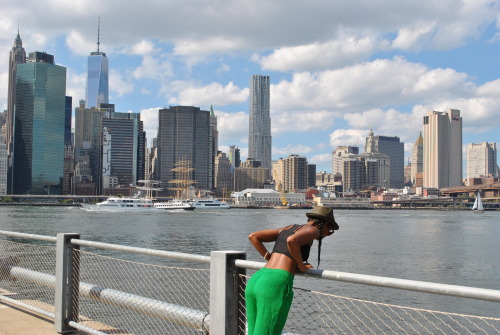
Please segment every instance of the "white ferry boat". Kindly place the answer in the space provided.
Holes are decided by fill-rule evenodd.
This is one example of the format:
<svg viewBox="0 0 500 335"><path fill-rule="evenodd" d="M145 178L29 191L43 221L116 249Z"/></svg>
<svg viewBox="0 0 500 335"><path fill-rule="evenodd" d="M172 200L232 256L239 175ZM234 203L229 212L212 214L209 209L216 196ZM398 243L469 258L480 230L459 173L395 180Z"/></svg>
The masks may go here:
<svg viewBox="0 0 500 335"><path fill-rule="evenodd" d="M91 211L153 211L157 211L152 200L145 198L116 197L110 197L102 202L95 204L82 204L83 209Z"/></svg>
<svg viewBox="0 0 500 335"><path fill-rule="evenodd" d="M228 209L231 207L228 203L217 200L219 199L209 198L197 198L199 199L194 199L190 201L190 204L196 208L197 209Z"/></svg>
<svg viewBox="0 0 500 335"><path fill-rule="evenodd" d="M173 199L168 201L162 202L157 202L153 204L155 209L170 210L193 210L196 208L195 207L191 205L188 201L184 200Z"/></svg>

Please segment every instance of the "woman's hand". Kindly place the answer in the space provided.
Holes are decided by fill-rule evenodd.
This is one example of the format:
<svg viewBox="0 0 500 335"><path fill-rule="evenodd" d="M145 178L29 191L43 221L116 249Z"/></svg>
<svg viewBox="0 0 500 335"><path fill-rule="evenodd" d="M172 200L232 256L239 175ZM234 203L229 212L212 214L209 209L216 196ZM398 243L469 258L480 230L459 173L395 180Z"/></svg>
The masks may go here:
<svg viewBox="0 0 500 335"><path fill-rule="evenodd" d="M311 264L307 263L302 263L297 266L299 271L301 272L305 272L309 269L313 268L313 266Z"/></svg>

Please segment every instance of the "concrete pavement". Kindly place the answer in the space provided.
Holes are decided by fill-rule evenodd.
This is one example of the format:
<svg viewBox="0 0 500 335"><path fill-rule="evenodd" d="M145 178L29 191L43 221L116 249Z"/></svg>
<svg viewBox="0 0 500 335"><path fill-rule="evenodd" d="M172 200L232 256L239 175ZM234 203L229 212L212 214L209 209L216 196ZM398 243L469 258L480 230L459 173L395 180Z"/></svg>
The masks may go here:
<svg viewBox="0 0 500 335"><path fill-rule="evenodd" d="M55 331L53 320L47 318L29 311L26 311L10 305L2 303L0 303L0 335L49 335L60 334ZM83 333L72 333L75 334L85 334Z"/></svg>

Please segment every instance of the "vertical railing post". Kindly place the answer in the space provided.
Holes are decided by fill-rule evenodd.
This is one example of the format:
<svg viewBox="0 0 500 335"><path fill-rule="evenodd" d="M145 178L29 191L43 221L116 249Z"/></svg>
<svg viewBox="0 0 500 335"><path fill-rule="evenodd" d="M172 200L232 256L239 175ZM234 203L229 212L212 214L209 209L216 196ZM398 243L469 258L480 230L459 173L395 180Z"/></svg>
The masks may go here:
<svg viewBox="0 0 500 335"><path fill-rule="evenodd" d="M77 260L79 256L74 250L78 250L80 246L71 244L71 239L80 239L80 234L73 234L57 233L56 256L56 272L55 295L55 318L54 322L56 331L60 333L74 332L76 330L68 325L69 321L78 321L78 303L79 271L79 261Z"/></svg>
<svg viewBox="0 0 500 335"><path fill-rule="evenodd" d="M245 269L236 268L235 263L235 259L246 259L246 253L238 251L212 251L210 263L210 335L222 335L245 334L245 318L240 316L238 312L240 303L240 297L243 293L238 280L240 274L245 274Z"/></svg>

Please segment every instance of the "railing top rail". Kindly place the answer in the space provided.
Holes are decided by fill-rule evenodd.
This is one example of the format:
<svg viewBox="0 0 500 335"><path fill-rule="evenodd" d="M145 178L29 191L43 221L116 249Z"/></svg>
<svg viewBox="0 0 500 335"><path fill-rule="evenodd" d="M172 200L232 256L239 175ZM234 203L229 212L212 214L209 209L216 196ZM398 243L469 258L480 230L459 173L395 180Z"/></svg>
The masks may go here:
<svg viewBox="0 0 500 335"><path fill-rule="evenodd" d="M57 241L57 237L48 236L42 235L31 234L14 232L8 231L0 231L0 235L8 236L12 237L28 239L46 241L56 243Z"/></svg>
<svg viewBox="0 0 500 335"><path fill-rule="evenodd" d="M500 290L487 289L435 283L386 277L333 271L317 269L311 269L303 274L298 274L304 276L360 284L383 287L398 289L453 296L472 299L500 302ZM235 260L236 267L258 270L266 263L242 260Z"/></svg>
<svg viewBox="0 0 500 335"><path fill-rule="evenodd" d="M197 255L184 253L175 252L152 249L135 247L105 243L78 239L71 239L71 243L76 245L102 249L120 251L148 255L180 260L196 262L201 263L210 263L210 256Z"/></svg>

